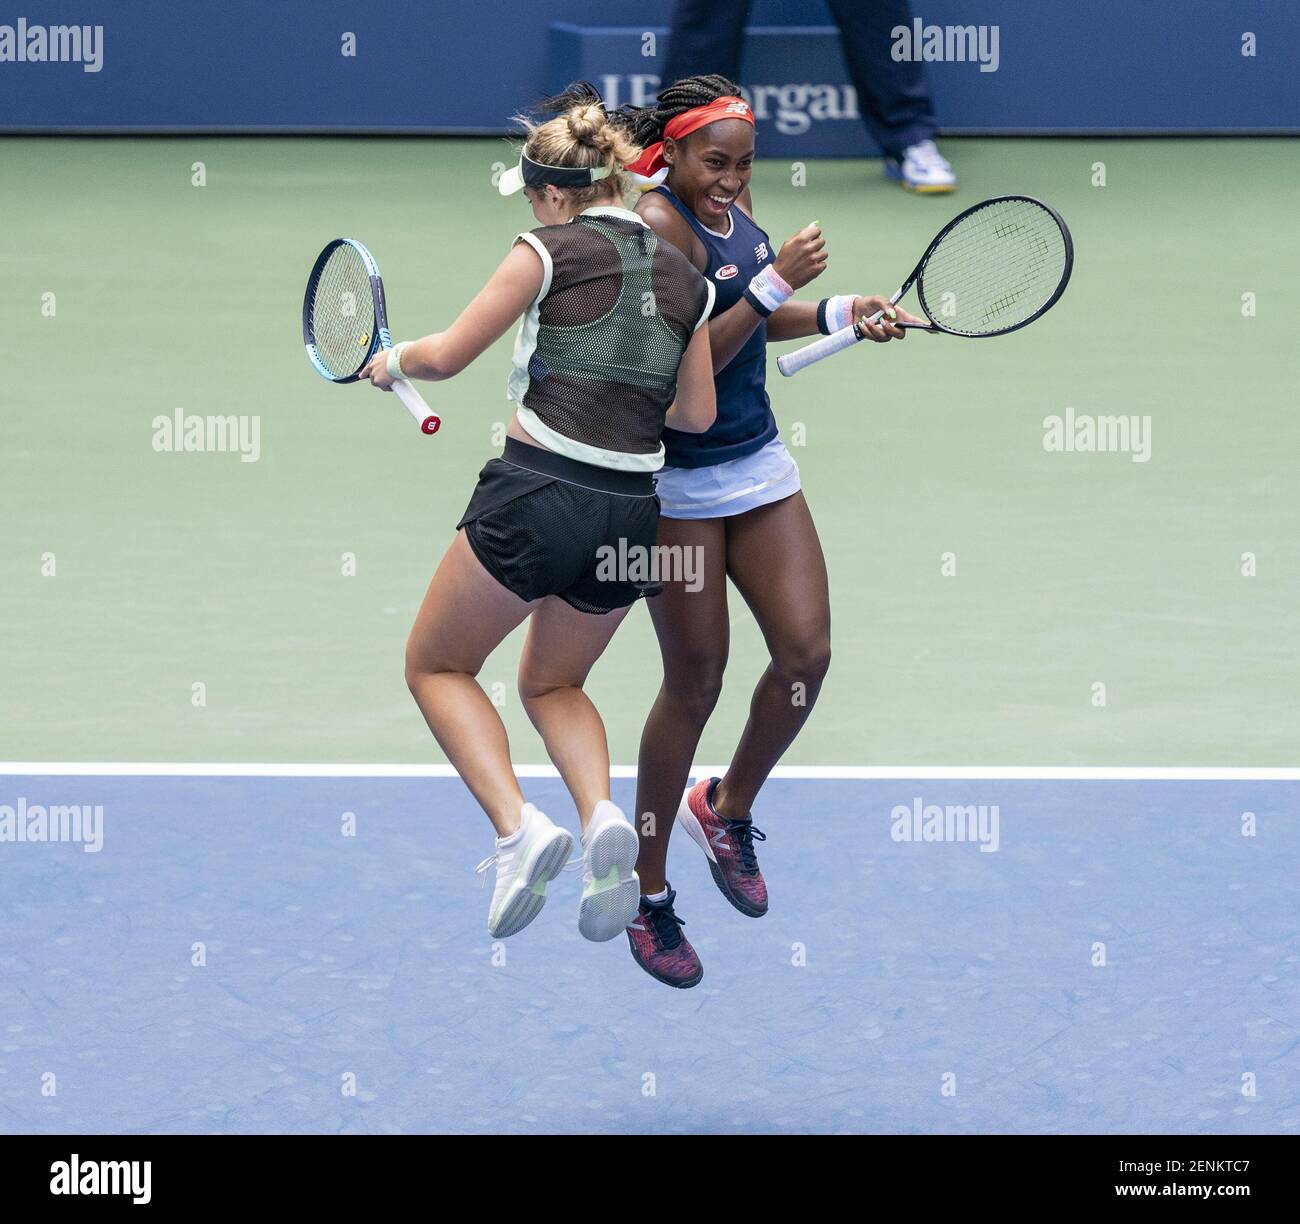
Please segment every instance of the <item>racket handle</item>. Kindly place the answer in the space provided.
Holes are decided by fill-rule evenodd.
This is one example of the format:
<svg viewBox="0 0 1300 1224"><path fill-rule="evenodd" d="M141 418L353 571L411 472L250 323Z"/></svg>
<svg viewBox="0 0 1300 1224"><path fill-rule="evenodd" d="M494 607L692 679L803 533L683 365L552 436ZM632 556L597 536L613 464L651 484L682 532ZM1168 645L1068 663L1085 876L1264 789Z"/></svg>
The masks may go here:
<svg viewBox="0 0 1300 1224"><path fill-rule="evenodd" d="M431 435L437 432L441 423L440 418L431 411L417 390L409 381L399 380L393 383L393 390L414 418L424 434Z"/></svg>
<svg viewBox="0 0 1300 1224"><path fill-rule="evenodd" d="M831 334L823 337L791 353L779 357L777 364L781 374L789 378L806 367L833 355L863 339L853 324Z"/></svg>

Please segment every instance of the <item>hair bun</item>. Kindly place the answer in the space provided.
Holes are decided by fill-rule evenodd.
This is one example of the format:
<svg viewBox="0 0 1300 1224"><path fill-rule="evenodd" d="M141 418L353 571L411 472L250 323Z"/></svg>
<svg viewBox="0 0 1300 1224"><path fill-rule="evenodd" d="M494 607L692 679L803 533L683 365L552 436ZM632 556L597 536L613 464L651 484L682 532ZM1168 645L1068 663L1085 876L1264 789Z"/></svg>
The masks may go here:
<svg viewBox="0 0 1300 1224"><path fill-rule="evenodd" d="M599 94L589 82L575 82L562 94L546 99L539 105L539 112L555 116L539 123L527 114L515 117L527 134L523 149L533 160L552 166L603 168L608 172L600 181L578 188L562 188L571 198L588 202L598 197L626 190L620 171L639 156L641 149L628 135L626 119L618 112L612 115L607 112Z"/></svg>
<svg viewBox="0 0 1300 1224"><path fill-rule="evenodd" d="M568 112L567 121L570 134L580 143L600 147L601 143L597 138L606 124L606 118L603 108L599 102L589 102L574 107Z"/></svg>

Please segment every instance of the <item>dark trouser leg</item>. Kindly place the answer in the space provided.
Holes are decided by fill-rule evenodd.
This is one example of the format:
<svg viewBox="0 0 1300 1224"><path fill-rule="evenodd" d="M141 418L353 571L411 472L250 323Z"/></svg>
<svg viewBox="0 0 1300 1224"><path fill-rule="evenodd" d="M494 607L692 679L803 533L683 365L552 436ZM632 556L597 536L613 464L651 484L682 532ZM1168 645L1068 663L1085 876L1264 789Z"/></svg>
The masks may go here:
<svg viewBox="0 0 1300 1224"><path fill-rule="evenodd" d="M845 60L858 96L862 117L888 156L900 159L905 148L936 135L937 127L922 63L909 60L897 63L891 56L893 27L912 24L908 0L827 0L841 31Z"/></svg>
<svg viewBox="0 0 1300 1224"><path fill-rule="evenodd" d="M661 78L661 89L687 76L717 74L739 81L744 25L749 11L749 0L678 0L674 7L666 57Z"/></svg>

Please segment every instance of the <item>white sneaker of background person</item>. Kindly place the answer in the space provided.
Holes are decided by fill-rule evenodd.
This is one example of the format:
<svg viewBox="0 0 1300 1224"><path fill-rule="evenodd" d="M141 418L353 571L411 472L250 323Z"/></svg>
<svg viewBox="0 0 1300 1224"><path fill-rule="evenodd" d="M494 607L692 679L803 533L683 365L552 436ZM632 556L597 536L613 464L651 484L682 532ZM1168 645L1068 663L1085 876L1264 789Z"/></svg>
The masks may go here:
<svg viewBox="0 0 1300 1224"><path fill-rule="evenodd" d="M638 912L640 896L639 878L634 869L639 850L639 840L635 830L622 811L608 799L597 804L582 837L583 889L579 912L579 931L587 939L599 942L610 940L623 933Z"/></svg>
<svg viewBox="0 0 1300 1224"><path fill-rule="evenodd" d="M905 189L922 194L951 192L955 189L957 180L950 164L939 152L933 139L925 139L905 149L901 161L897 162L890 158L885 158L885 170L887 177L899 182Z"/></svg>
<svg viewBox="0 0 1300 1224"><path fill-rule="evenodd" d="M497 872L496 883L489 912L488 931L495 938L504 938L517 933L532 922L545 904L547 883L556 878L563 869L573 848L572 835L549 820L547 816L529 802L522 805L519 829L509 836L496 839L496 853L478 865L476 872L485 873L495 864Z"/></svg>

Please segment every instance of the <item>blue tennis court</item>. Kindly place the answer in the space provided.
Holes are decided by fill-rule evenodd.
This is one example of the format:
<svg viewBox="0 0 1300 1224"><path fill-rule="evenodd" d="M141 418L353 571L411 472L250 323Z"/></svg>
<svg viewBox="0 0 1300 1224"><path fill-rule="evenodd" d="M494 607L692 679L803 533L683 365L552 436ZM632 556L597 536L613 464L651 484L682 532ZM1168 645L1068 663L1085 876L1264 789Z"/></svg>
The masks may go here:
<svg viewBox="0 0 1300 1224"><path fill-rule="evenodd" d="M688 934L706 965L703 984L680 994L651 981L632 961L624 940L592 945L576 933L577 876L561 876L541 917L517 937L495 947L485 932L486 897L472 868L492 848L487 824L456 778L7 776L0 802L10 837L34 805L102 806L101 845L1 840L0 1089L6 1132L1057 1132L1288 1133L1300 1129L1300 944L1295 923L1298 782L1261 780L773 779L755 811L773 910L756 922L732 911L687 837L675 838L670 869ZM981 840L898 840L926 826L927 808L982 806ZM577 826L558 780L529 779L526 794L572 828ZM631 808L631 781L621 779L613 797Z"/></svg>

